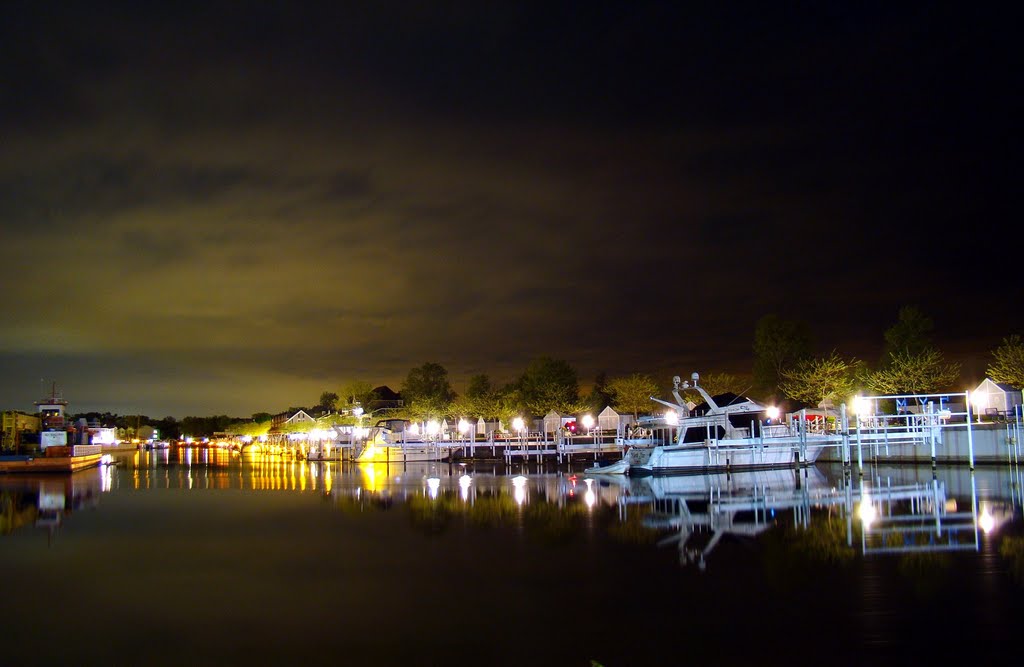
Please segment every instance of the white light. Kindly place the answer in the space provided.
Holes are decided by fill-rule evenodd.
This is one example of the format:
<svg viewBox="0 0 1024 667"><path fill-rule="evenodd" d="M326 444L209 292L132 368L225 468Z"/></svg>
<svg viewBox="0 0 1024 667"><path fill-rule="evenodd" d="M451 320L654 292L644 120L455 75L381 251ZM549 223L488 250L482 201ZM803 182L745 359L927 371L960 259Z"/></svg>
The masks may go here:
<svg viewBox="0 0 1024 667"><path fill-rule="evenodd" d="M584 427L588 430L592 428L594 424L594 419L589 413L583 416L582 420Z"/></svg>
<svg viewBox="0 0 1024 667"><path fill-rule="evenodd" d="M413 422L409 427L409 431L411 435L419 435L420 431L419 423Z"/></svg>
<svg viewBox="0 0 1024 667"><path fill-rule="evenodd" d="M855 415L861 415L867 413L868 406L868 402L863 397L859 396L855 396L852 401L852 409Z"/></svg>
<svg viewBox="0 0 1024 667"><path fill-rule="evenodd" d="M990 534L995 526L995 519L986 507L979 518L979 525L986 534Z"/></svg>
<svg viewBox="0 0 1024 667"><path fill-rule="evenodd" d="M352 409L352 414L357 417L360 417L364 412L362 407L356 407Z"/></svg>
<svg viewBox="0 0 1024 667"><path fill-rule="evenodd" d="M865 495L860 504L858 512L865 529L868 529L875 520L877 516L877 513L869 498Z"/></svg>
<svg viewBox="0 0 1024 667"><path fill-rule="evenodd" d="M464 419L460 418L458 425L458 429L461 433L465 434L470 428L470 424Z"/></svg>
<svg viewBox="0 0 1024 667"><path fill-rule="evenodd" d="M673 410L670 410L665 412L665 420L667 424L672 425L677 425L679 422L679 417L677 412Z"/></svg>
<svg viewBox="0 0 1024 667"><path fill-rule="evenodd" d="M513 423L512 423L514 430L521 432L525 429L525 423L522 417L514 417Z"/></svg>
<svg viewBox="0 0 1024 667"><path fill-rule="evenodd" d="M588 477L585 481L587 485L587 490L584 496L584 500L587 506L592 509L596 501L595 495L592 489L593 480Z"/></svg>
<svg viewBox="0 0 1024 667"><path fill-rule="evenodd" d="M459 478L459 484L461 492L461 497L463 501L468 501L469 489L472 481L470 475L464 475Z"/></svg>
<svg viewBox="0 0 1024 667"><path fill-rule="evenodd" d="M776 406L769 406L766 411L767 417L772 420L778 419L780 412L779 408Z"/></svg>
<svg viewBox="0 0 1024 667"><path fill-rule="evenodd" d="M427 481L428 488L431 499L435 499L437 498L440 482L440 478L428 478Z"/></svg>
<svg viewBox="0 0 1024 667"><path fill-rule="evenodd" d="M515 501L518 505L522 505L525 501L525 485L528 479L522 476L518 476L512 479L514 490L514 497Z"/></svg>
<svg viewBox="0 0 1024 667"><path fill-rule="evenodd" d="M439 429L439 424L434 420L427 422L426 431L429 436L437 436Z"/></svg>

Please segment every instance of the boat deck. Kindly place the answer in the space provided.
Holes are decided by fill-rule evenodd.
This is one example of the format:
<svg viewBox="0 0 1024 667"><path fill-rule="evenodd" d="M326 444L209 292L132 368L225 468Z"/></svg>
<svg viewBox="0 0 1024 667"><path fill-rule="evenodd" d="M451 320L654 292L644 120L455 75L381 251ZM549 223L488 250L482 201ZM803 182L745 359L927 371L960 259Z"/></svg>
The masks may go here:
<svg viewBox="0 0 1024 667"><path fill-rule="evenodd" d="M99 453L72 456L48 456L10 455L0 456L0 474L13 473L70 473L100 465L104 455Z"/></svg>

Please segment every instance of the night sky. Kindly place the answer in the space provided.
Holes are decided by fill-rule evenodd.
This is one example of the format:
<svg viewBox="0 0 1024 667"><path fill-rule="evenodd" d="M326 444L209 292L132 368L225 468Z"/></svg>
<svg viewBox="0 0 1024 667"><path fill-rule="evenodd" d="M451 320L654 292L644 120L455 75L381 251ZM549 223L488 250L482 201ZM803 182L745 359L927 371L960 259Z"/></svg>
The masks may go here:
<svg viewBox="0 0 1024 667"><path fill-rule="evenodd" d="M767 313L809 321L820 349L876 362L901 305L915 305L935 322L934 341L976 383L1001 339L1023 331L1019 227L1021 66L1016 22L982 3L501 3L473 2L266 3L5 3L0 28L0 224L3 307L0 319L0 408L26 410L55 381L73 410L164 415L250 414L312 403L353 378L398 388L409 369L431 360L447 367L457 392L471 373L488 373L497 384L512 379L541 354L569 361L587 386L602 369L610 375L750 372L754 324Z"/></svg>

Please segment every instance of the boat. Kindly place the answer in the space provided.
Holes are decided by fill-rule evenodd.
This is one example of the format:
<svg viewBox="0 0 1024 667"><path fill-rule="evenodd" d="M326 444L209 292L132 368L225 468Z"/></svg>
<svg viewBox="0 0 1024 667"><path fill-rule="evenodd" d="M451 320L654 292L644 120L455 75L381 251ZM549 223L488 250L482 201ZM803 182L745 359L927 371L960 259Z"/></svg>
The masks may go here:
<svg viewBox="0 0 1024 667"><path fill-rule="evenodd" d="M79 434L74 428L69 430L66 421L67 401L58 395L54 384L50 396L34 403L40 416L40 452L29 454L10 454L0 456L0 473L70 473L112 462L112 456L104 453L101 445L73 444ZM70 434L73 443L68 444Z"/></svg>
<svg viewBox="0 0 1024 667"><path fill-rule="evenodd" d="M405 419L389 418L379 420L369 431L366 442L356 459L360 463L434 461L446 459L450 456L451 447L430 437L424 437L418 424Z"/></svg>
<svg viewBox="0 0 1024 667"><path fill-rule="evenodd" d="M729 394L712 397L699 383L699 373L692 373L691 382L681 382L679 376L673 378L673 403L652 397L651 400L664 405L670 409L666 417L660 418L662 428L675 433L666 444L629 446L620 460L584 470L588 474L627 474L632 475L732 471L808 466L814 463L825 447L838 445L841 441L838 433L827 431L827 420L808 420L805 414L795 413L782 422L770 407L746 397ZM695 389L703 399L703 403L690 408L682 398L679 391Z"/></svg>

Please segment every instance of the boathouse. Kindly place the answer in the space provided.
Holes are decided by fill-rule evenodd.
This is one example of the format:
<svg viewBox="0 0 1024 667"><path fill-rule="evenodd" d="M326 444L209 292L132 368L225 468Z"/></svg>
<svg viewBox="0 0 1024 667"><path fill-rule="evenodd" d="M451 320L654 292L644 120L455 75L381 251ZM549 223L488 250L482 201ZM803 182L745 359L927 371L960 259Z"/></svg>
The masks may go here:
<svg viewBox="0 0 1024 667"><path fill-rule="evenodd" d="M627 426L633 422L633 418L631 414L625 414L619 413L610 406L606 406L599 414L597 420L597 425L601 432L613 432L617 434L621 433Z"/></svg>
<svg viewBox="0 0 1024 667"><path fill-rule="evenodd" d="M554 410L552 410L543 417L543 432L550 434L554 434L561 430L566 424L576 420L573 416L560 413Z"/></svg>
<svg viewBox="0 0 1024 667"><path fill-rule="evenodd" d="M1005 417L1014 413L1015 407L1022 404L1022 390L1014 388L1008 384L995 382L989 378L985 378L972 392L971 401L980 416L985 416L994 418Z"/></svg>

